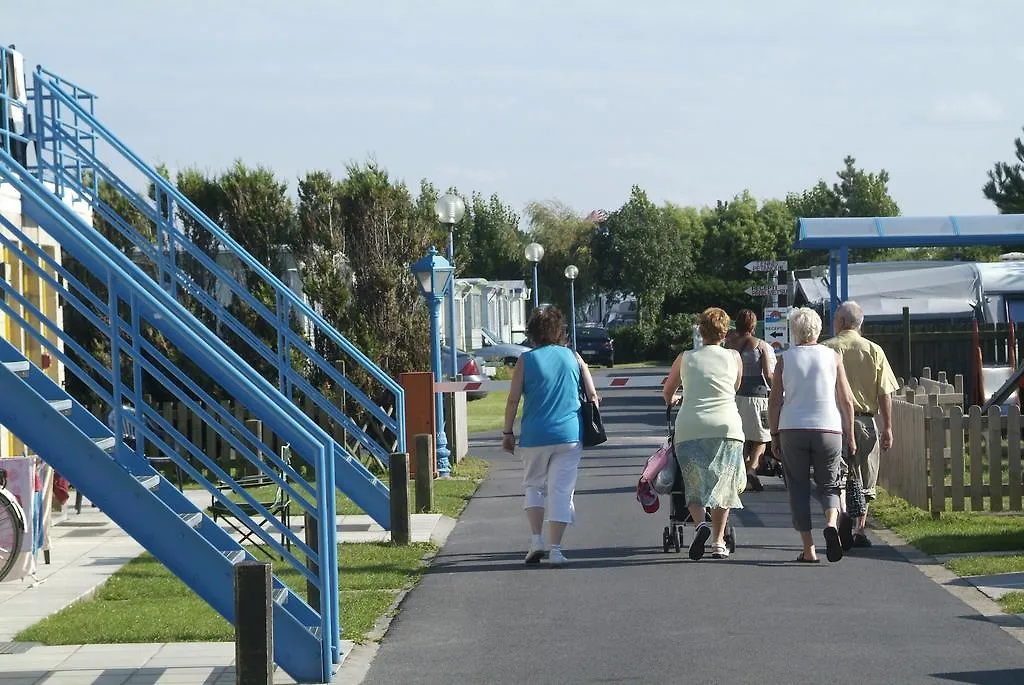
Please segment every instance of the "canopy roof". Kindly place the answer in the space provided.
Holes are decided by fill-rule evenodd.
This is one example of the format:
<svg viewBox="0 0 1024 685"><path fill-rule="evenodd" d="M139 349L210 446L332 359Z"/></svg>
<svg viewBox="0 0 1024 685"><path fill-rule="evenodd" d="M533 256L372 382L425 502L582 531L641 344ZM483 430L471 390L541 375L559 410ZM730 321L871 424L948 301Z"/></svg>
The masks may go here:
<svg viewBox="0 0 1024 685"><path fill-rule="evenodd" d="M794 247L801 249L836 249L844 247L918 247L997 244L1024 244L1024 214L1002 214L998 215L927 217L821 218L803 218L799 220L798 237Z"/></svg>

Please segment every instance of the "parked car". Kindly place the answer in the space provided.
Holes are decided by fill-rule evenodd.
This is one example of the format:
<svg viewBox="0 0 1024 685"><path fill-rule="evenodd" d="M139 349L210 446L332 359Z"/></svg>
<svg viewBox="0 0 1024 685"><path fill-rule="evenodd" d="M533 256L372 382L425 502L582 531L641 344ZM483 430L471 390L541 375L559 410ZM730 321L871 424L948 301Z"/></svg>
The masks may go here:
<svg viewBox="0 0 1024 685"><path fill-rule="evenodd" d="M600 364L610 367L614 367L614 342L606 328L595 326L577 326L576 331L576 339L577 351L584 360L591 364Z"/></svg>
<svg viewBox="0 0 1024 685"><path fill-rule="evenodd" d="M463 381L474 382L483 382L489 380L483 369L483 359L474 356L464 350L456 350L456 364ZM447 377L451 363L451 347L441 347L441 361L442 375ZM467 392L467 400L470 401L485 398L489 392L485 390Z"/></svg>
<svg viewBox="0 0 1024 685"><path fill-rule="evenodd" d="M514 366L523 352L528 351L529 347L524 345L500 342L496 335L485 329L481 333L484 343L482 347L474 350L473 354L481 358L486 362L498 363L507 366Z"/></svg>

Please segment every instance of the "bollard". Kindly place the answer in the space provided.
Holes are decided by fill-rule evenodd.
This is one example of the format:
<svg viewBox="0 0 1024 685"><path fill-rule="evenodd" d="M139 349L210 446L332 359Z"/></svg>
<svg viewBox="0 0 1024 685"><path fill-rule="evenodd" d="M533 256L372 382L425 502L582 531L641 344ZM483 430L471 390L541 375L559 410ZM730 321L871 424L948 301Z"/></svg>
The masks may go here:
<svg viewBox="0 0 1024 685"><path fill-rule="evenodd" d="M408 453L394 453L390 455L389 468L390 503L391 525L391 539L395 544L405 545L410 542L411 516L408 493L409 483L409 466Z"/></svg>
<svg viewBox="0 0 1024 685"><path fill-rule="evenodd" d="M235 613L235 659L236 685L273 685L273 633L272 576L270 563L253 560L244 560L234 565Z"/></svg>
<svg viewBox="0 0 1024 685"><path fill-rule="evenodd" d="M311 548L314 553L319 554L318 527L318 520L310 512L304 512L304 538L307 545ZM318 587L313 581L307 580L307 603L312 607L319 611L320 603L320 592ZM311 558L307 557L306 562L306 566L313 574L318 576L319 572L318 564Z"/></svg>
<svg viewBox="0 0 1024 685"><path fill-rule="evenodd" d="M432 474L433 470L431 462L432 458L432 436L425 434L419 434L414 437L415 471L415 512L420 513L425 513L433 510L433 481Z"/></svg>

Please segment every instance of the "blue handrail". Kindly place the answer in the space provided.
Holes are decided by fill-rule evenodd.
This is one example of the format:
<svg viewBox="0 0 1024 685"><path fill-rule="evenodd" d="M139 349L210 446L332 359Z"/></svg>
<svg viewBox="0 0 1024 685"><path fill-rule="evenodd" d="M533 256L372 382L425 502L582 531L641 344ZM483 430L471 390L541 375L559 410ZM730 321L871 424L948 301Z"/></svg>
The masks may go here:
<svg viewBox="0 0 1024 685"><path fill-rule="evenodd" d="M80 222L81 229L56 210L63 203L48 196L35 179L20 170L6 153L0 151L0 177L6 178L21 195L23 207L48 210L47 231L107 286L108 302L103 304L94 293L89 299L97 311L107 310L108 319L106 328L113 348L112 367L120 369L119 355L122 351L171 389L177 387L150 360L157 359L166 370L174 366L152 344L117 345L124 334L132 341L142 341L141 320L157 324L162 333L218 382L253 411L314 466L317 478L315 510L321 521L334 521L335 512L332 440L294 405L274 398L279 393L261 377L251 380L223 366L223 358L235 354L206 329L188 324L189 315L182 306L158 288L146 287L150 282L134 264L90 227ZM337 653L337 556L334 525L322 525L317 581L325 590L321 608L324 631ZM216 488L175 449L180 448L221 477L227 476L205 454L149 407L143 413L172 439L173 447L154 433L148 433L152 442L213 492ZM246 432L243 424L216 408L217 420L184 392L177 395L251 462L262 469L263 458L245 447L231 432ZM8 220L0 216L0 222L25 245L30 246L44 264L78 287L82 285L54 261L41 259L43 251ZM4 284L5 289L20 306L66 344L74 343L36 307ZM0 304L12 318L23 321L28 332L66 363L72 361L46 335L31 328L18 309L4 302ZM115 391L100 394L118 407L122 397L130 397L137 407L145 406L138 385L130 393L117 391L121 374L109 372L103 375ZM23 261L74 305L82 302L33 259ZM182 384L210 408L220 406L191 382ZM132 313L130 326L122 319L117 302L127 302ZM311 550L288 531L299 550L309 554ZM96 313L83 306L83 314L94 321ZM25 255L12 241L4 240L18 254ZM295 555L289 555L294 565L305 566ZM95 370L100 365L94 357L87 364ZM188 379L178 370L175 375L179 382ZM227 500L234 513L242 514L241 510ZM136 427L148 432L145 420ZM77 364L67 363L68 369L80 370ZM245 500L249 494L235 488ZM248 497L247 504L259 505Z"/></svg>
<svg viewBox="0 0 1024 685"><path fill-rule="evenodd" d="M161 278L166 274L194 295L198 286L176 263L178 247L183 249L266 321L277 327L285 347L275 352L262 343L253 347L262 356L279 367L279 388L289 396L295 387L360 441L361 445L384 462L391 446L380 446L291 367L291 349L298 351L325 376L352 397L383 426L395 435L398 451L405 451L404 392L400 386L329 324L320 315L203 213L170 182L147 165L62 89L59 79L40 69L33 77L40 117L40 145L52 160L41 154L40 175L46 169L53 173L57 187L62 189L66 180L74 189L88 194L91 203L110 221L112 209L102 205L99 195L99 177L120 186L118 190L156 226L157 245L147 256L154 258ZM287 325L293 312L312 322L317 332L349 356L392 396L395 418L391 417ZM211 236L215 244L226 248L274 290L278 312L272 312L258 300L226 270L190 241L174 223L173 208L177 208ZM143 201L139 194L127 188L95 155L94 140L97 136L146 177L156 191L152 202ZM252 344L253 335L212 297L202 303L236 333ZM50 117L43 116L43 100L57 103L73 114L74 124L66 134L59 112L51 105ZM144 238L132 229L127 235L141 250ZM71 147L79 164L67 164L64 146ZM88 124L90 135L82 137L79 122ZM88 140L93 147L86 149L81 140ZM83 177L86 171L92 172L91 178Z"/></svg>

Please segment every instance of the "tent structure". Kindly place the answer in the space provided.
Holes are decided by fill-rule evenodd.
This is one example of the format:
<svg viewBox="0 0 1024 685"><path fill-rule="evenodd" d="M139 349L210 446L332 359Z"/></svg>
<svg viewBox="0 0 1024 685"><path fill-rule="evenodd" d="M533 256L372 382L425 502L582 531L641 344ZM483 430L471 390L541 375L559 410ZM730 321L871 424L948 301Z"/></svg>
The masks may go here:
<svg viewBox="0 0 1024 685"><path fill-rule="evenodd" d="M849 298L849 249L854 248L922 247L968 245L1005 245L1024 244L1024 215L1016 214L974 216L800 218L798 228L798 236L794 245L796 249L829 250L829 274L828 283L830 307L833 314L840 303Z"/></svg>

